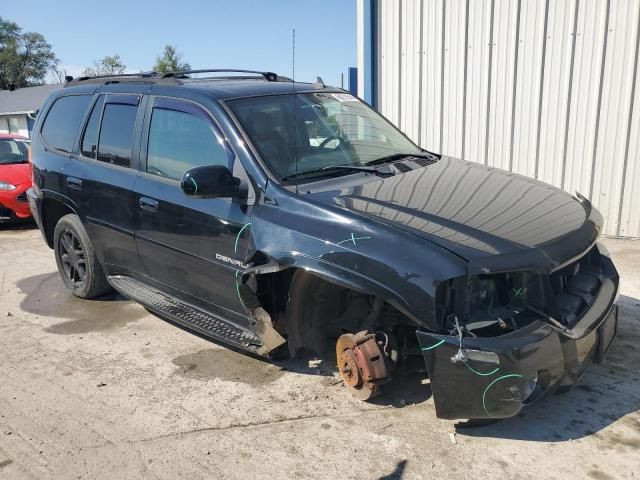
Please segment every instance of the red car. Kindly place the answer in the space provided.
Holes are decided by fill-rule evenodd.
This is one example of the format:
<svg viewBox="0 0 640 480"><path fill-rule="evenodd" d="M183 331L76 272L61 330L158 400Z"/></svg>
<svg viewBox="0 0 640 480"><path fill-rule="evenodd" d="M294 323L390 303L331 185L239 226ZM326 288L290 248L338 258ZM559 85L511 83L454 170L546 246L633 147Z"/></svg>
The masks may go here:
<svg viewBox="0 0 640 480"><path fill-rule="evenodd" d="M31 214L26 194L27 189L32 186L31 173L31 166L29 158L30 141L26 138L18 135L6 134L0 134L0 223L20 219L29 218Z"/></svg>

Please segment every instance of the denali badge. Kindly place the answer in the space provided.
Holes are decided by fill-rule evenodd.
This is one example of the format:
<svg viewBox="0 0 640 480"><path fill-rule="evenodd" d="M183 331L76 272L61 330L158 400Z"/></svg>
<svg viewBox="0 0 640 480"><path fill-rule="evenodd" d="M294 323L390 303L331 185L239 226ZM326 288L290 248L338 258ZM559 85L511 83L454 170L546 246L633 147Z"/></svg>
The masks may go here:
<svg viewBox="0 0 640 480"><path fill-rule="evenodd" d="M248 268L248 265L243 264L240 260L238 260L222 255L216 253L216 259L219 260L229 263L233 265L242 267L243 268Z"/></svg>

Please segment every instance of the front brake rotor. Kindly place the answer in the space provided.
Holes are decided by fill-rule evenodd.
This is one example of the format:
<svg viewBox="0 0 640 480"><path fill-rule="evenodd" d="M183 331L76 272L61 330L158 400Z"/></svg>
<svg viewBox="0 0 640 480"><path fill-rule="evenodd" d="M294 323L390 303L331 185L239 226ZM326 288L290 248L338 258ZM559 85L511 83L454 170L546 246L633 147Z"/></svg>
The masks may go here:
<svg viewBox="0 0 640 480"><path fill-rule="evenodd" d="M384 357L373 335L361 332L357 334L344 334L339 337L336 344L336 355L339 372L345 384L355 398L365 401L370 399L377 393L379 384L389 380Z"/></svg>

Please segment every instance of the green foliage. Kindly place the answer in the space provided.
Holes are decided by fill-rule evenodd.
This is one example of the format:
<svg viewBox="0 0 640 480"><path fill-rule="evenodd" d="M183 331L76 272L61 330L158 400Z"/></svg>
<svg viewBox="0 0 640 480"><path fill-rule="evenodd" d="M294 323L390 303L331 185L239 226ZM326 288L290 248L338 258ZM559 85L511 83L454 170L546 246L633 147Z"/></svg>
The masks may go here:
<svg viewBox="0 0 640 480"><path fill-rule="evenodd" d="M162 55L157 57L156 62L153 68L154 71L160 73L165 73L179 71L190 70L191 68L190 63L182 61L183 55L177 52L175 47L170 45L166 45Z"/></svg>
<svg viewBox="0 0 640 480"><path fill-rule="evenodd" d="M95 60L92 66L86 68L81 75L91 77L105 75L115 75L122 74L126 71L126 66L122 61L119 55L116 54L111 56L106 56L100 60Z"/></svg>
<svg viewBox="0 0 640 480"><path fill-rule="evenodd" d="M43 84L48 71L55 69L59 61L55 56L51 45L47 43L43 35L33 32L25 32L15 23L0 17L0 89L8 89L12 84L17 88Z"/></svg>

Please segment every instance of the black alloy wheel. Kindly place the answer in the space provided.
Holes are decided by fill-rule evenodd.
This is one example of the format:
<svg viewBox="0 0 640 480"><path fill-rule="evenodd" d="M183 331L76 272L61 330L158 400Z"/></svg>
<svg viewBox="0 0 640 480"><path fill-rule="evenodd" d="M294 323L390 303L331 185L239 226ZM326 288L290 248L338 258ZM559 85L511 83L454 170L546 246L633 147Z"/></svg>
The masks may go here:
<svg viewBox="0 0 640 480"><path fill-rule="evenodd" d="M71 282L77 288L82 286L85 280L86 274L86 266L85 253L81 243L71 230L65 229L59 237L59 246L61 254L60 258L64 271Z"/></svg>
<svg viewBox="0 0 640 480"><path fill-rule="evenodd" d="M74 214L67 214L58 220L53 233L53 244L56 261L59 273L66 287L77 297L85 299L95 298L110 292L111 288L96 254L92 243L79 217Z"/></svg>

